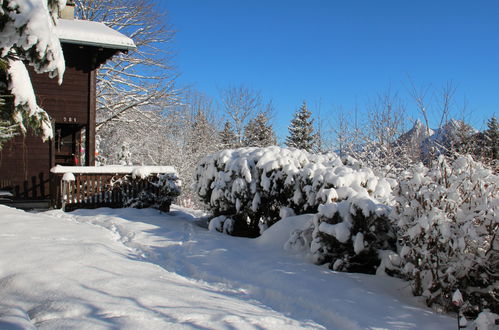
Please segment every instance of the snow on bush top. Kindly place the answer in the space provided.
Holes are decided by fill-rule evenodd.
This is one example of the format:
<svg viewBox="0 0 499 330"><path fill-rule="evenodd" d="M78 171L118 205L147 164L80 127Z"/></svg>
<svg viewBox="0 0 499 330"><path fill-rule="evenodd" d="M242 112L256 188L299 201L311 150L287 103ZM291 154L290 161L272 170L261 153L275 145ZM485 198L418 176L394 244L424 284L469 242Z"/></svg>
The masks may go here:
<svg viewBox="0 0 499 330"><path fill-rule="evenodd" d="M384 201L389 201L391 190L390 183L384 179L379 179L369 168L360 168L359 164L351 159L342 161L336 154L315 154L292 148L269 147L265 148L244 148L220 151L204 158L197 167L195 190L215 214L233 215L242 213L259 218L252 220L273 223L279 219L279 210L284 207L290 207L298 214L317 211L318 205L347 199L355 195L374 196Z"/></svg>

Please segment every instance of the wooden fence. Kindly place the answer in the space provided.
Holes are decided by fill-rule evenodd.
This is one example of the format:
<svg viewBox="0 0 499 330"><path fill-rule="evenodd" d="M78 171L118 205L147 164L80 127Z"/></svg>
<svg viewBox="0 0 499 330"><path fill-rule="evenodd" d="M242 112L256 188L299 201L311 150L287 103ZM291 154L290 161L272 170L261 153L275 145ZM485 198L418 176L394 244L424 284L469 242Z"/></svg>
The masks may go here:
<svg viewBox="0 0 499 330"><path fill-rule="evenodd" d="M9 191L14 199L21 200L35 200L48 199L49 185L49 178L45 173L40 173L36 176L31 176L30 180L25 180L21 182L14 182L9 179L0 179L0 190L4 190Z"/></svg>
<svg viewBox="0 0 499 330"><path fill-rule="evenodd" d="M140 193L147 192L159 195L161 188L156 186L151 180L138 178L131 180L130 174L124 173L113 174L105 173L77 173L73 172L69 181L64 173L51 173L50 195L51 206L57 208L62 208L66 211L69 211L80 208L92 208L105 207L118 208L131 205L126 205L126 202L137 197ZM170 203L165 203L161 205L160 209L164 211L169 211Z"/></svg>

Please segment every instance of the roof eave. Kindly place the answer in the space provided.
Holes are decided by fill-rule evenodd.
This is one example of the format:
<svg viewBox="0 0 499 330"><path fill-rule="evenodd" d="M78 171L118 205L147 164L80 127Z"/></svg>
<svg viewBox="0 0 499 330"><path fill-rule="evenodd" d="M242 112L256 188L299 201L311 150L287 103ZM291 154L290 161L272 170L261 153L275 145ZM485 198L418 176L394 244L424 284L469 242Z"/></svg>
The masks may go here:
<svg viewBox="0 0 499 330"><path fill-rule="evenodd" d="M136 49L136 45L122 45L103 43L87 41L69 39L59 38L60 42L63 43L73 44L77 45L88 46L104 48L110 49L114 49L122 51L128 51Z"/></svg>

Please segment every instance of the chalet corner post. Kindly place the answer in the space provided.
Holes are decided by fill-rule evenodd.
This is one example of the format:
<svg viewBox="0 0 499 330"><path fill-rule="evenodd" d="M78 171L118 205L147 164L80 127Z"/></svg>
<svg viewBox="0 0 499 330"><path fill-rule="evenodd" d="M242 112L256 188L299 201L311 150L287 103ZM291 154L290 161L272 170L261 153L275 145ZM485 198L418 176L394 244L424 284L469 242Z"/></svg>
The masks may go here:
<svg viewBox="0 0 499 330"><path fill-rule="evenodd" d="M91 70L89 77L89 102L88 115L89 121L88 128L86 131L86 139L88 151L86 153L85 165L89 166L95 166L96 142L95 144L96 130L96 70Z"/></svg>

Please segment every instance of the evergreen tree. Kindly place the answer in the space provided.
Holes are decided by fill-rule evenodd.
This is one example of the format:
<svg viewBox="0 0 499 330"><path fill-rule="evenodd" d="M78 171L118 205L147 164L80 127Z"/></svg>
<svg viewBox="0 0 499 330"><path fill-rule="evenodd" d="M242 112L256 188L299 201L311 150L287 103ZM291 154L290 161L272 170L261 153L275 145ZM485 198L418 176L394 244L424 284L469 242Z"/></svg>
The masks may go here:
<svg viewBox="0 0 499 330"><path fill-rule="evenodd" d="M191 125L191 130L189 136L189 142L190 151L194 154L200 152L204 152L207 148L208 143L211 145L218 144L216 137L216 130L209 121L206 115L202 110L198 110L193 119L193 123Z"/></svg>
<svg viewBox="0 0 499 330"><path fill-rule="evenodd" d="M49 73L49 77L58 77L58 82L62 84L62 78L65 68L64 60L61 46L55 31L58 12L64 8L66 1L54 0L2 0L0 4L0 78L3 82L0 86L0 131L2 141L12 137L16 127L24 134L29 126L37 133L41 134L44 139L50 138L52 134L51 122L47 113L37 105L36 99L25 64L30 64L36 73Z"/></svg>
<svg viewBox="0 0 499 330"><path fill-rule="evenodd" d="M119 164L119 165L123 165L128 166L133 165L132 160L132 154L129 149L129 145L126 143L124 143L121 148L121 149L118 154Z"/></svg>
<svg viewBox="0 0 499 330"><path fill-rule="evenodd" d="M305 150L311 152L315 150L317 142L317 136L314 132L313 119L310 118L312 113L308 110L306 102L304 102L300 108L294 115L294 117L289 127L288 126L289 135L286 139L286 146Z"/></svg>
<svg viewBox="0 0 499 330"><path fill-rule="evenodd" d="M485 143L488 155L491 159L496 160L499 158L499 124L495 116L494 116L488 120L487 125L488 129L484 132L485 138Z"/></svg>
<svg viewBox="0 0 499 330"><path fill-rule="evenodd" d="M234 148L238 145L237 137L229 121L225 121L224 129L220 132L220 137L221 147L225 149L229 149Z"/></svg>
<svg viewBox="0 0 499 330"><path fill-rule="evenodd" d="M244 146L249 147L265 147L272 146L277 144L277 139L272 127L269 122L269 120L264 113L260 113L258 116L250 120L248 124L245 128L244 135Z"/></svg>

